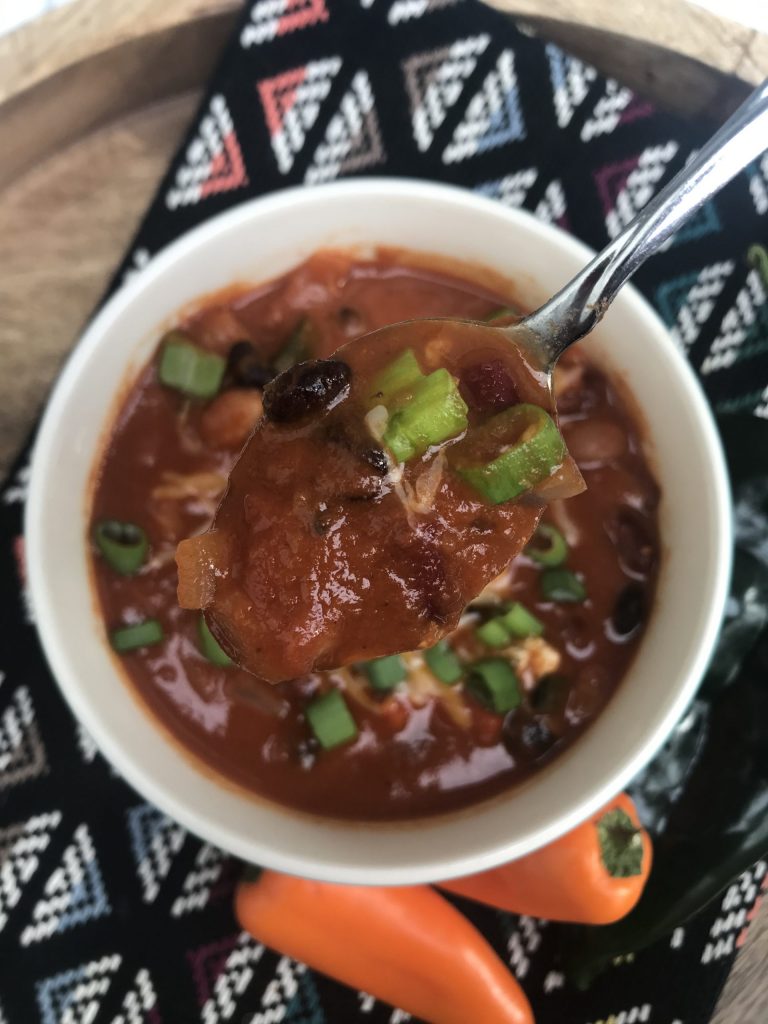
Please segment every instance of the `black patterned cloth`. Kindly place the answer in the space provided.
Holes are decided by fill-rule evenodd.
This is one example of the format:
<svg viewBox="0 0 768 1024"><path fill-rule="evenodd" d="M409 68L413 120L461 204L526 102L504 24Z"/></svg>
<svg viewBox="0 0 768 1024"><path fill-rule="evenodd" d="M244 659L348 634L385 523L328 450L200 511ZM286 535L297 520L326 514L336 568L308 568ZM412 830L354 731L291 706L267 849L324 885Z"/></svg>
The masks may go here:
<svg viewBox="0 0 768 1024"><path fill-rule="evenodd" d="M352 174L405 175L454 183L559 225L598 249L607 243L698 148L713 126L670 116L579 60L517 28L508 18L471 0L260 0L247 6L200 109L111 287L142 270L158 250L190 228L237 203L288 185L321 183ZM21 522L28 472L25 451L0 497L0 1024L396 1024L409 1016L279 956L238 931L230 899L240 866L221 851L200 841L148 804L116 775L66 708L43 660L23 585ZM692 362L715 409L768 415L768 156L764 156L694 217L635 279ZM713 905L658 944L602 975L585 994L569 986L554 957L558 926L459 903L521 980L541 1024L701 1024L708 1020L746 929L767 869L762 862L739 877Z"/></svg>

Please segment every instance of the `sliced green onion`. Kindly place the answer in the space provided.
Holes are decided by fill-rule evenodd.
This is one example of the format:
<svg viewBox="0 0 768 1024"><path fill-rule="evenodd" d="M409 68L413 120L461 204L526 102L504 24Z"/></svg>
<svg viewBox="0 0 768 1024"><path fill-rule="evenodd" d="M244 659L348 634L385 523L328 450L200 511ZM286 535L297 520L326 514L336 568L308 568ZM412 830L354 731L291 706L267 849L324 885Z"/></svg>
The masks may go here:
<svg viewBox="0 0 768 1024"><path fill-rule="evenodd" d="M490 658L473 663L467 683L467 689L477 700L492 711L503 714L517 707L521 702L520 686L516 675L509 663L501 658Z"/></svg>
<svg viewBox="0 0 768 1024"><path fill-rule="evenodd" d="M394 397L400 392L407 388L412 388L419 382L424 380L426 375L422 371L412 350L408 349L387 366L374 378L371 388L371 403L376 404L382 404L389 407Z"/></svg>
<svg viewBox="0 0 768 1024"><path fill-rule="evenodd" d="M537 528L532 539L524 550L525 554L535 562L548 567L557 567L565 561L568 551L567 543L562 533L553 526L547 523L540 523Z"/></svg>
<svg viewBox="0 0 768 1024"><path fill-rule="evenodd" d="M435 646L424 651L425 662L432 673L441 682L446 685L453 685L461 679L464 673L461 663L447 641L442 640Z"/></svg>
<svg viewBox="0 0 768 1024"><path fill-rule="evenodd" d="M149 619L140 623L115 629L111 634L111 642L115 651L122 653L159 643L163 640L163 631L159 622L154 619Z"/></svg>
<svg viewBox="0 0 768 1024"><path fill-rule="evenodd" d="M484 322L491 323L520 317L520 311L508 306L502 306L495 309L484 318Z"/></svg>
<svg viewBox="0 0 768 1024"><path fill-rule="evenodd" d="M541 636L544 631L543 623L518 602L514 602L506 613L501 617L501 621L512 636L519 638L536 637Z"/></svg>
<svg viewBox="0 0 768 1024"><path fill-rule="evenodd" d="M103 557L112 568L122 575L128 576L136 572L144 563L149 546L146 534L143 529L133 523L115 520L104 520L96 524L93 535L95 544Z"/></svg>
<svg viewBox="0 0 768 1024"><path fill-rule="evenodd" d="M180 391L189 396L202 399L212 398L219 391L226 367L226 360L218 354L209 352L197 346L179 331L172 331L165 336L158 371L160 381L167 386Z"/></svg>
<svg viewBox="0 0 768 1024"><path fill-rule="evenodd" d="M397 684L405 680L407 673L406 666L398 654L384 657L363 663L361 667L368 679L372 688L379 692L388 692L395 688Z"/></svg>
<svg viewBox="0 0 768 1024"><path fill-rule="evenodd" d="M277 373L281 373L295 365L308 359L312 354L312 338L313 332L311 322L304 317L294 330L284 345L272 360L272 367Z"/></svg>
<svg viewBox="0 0 768 1024"><path fill-rule="evenodd" d="M493 505L508 501L533 488L551 475L562 463L566 455L565 444L552 418L539 406L524 403L507 408L473 430L451 450L449 458L457 473Z"/></svg>
<svg viewBox="0 0 768 1024"><path fill-rule="evenodd" d="M201 615L199 619L198 629L200 641L200 649L204 656L212 663L220 667L226 667L233 664L232 660L221 647L211 631L203 615Z"/></svg>
<svg viewBox="0 0 768 1024"><path fill-rule="evenodd" d="M312 701L306 708L305 712L307 720L315 736L323 748L331 749L355 738L358 733L356 724L340 691L333 689Z"/></svg>
<svg viewBox="0 0 768 1024"><path fill-rule="evenodd" d="M583 583L575 573L567 569L547 569L540 575L540 586L544 599L560 603L579 603L584 601L587 596L586 588Z"/></svg>
<svg viewBox="0 0 768 1024"><path fill-rule="evenodd" d="M445 368L440 368L429 375L416 385L408 400L391 415L383 438L398 462L403 462L422 454L432 445L436 445L466 430L468 425L466 404L459 393L457 382Z"/></svg>
<svg viewBox="0 0 768 1024"><path fill-rule="evenodd" d="M497 617L488 621L477 627L476 634L485 645L492 647L505 647L509 645L511 637L501 618Z"/></svg>

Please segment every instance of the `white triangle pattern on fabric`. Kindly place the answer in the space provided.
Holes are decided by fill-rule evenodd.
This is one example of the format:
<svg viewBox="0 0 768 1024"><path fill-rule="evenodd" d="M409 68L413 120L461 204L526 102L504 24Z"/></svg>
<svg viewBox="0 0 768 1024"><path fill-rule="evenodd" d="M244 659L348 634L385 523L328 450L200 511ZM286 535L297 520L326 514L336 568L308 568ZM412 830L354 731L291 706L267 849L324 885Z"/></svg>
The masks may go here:
<svg viewBox="0 0 768 1024"><path fill-rule="evenodd" d="M220 878L226 857L223 851L205 842L197 852L193 868L188 873L182 884L182 892L174 901L171 907L171 916L178 917L195 910L199 910L206 906L210 898L212 888Z"/></svg>
<svg viewBox="0 0 768 1024"><path fill-rule="evenodd" d="M238 1001L254 977L254 967L262 957L265 947L254 940L244 931L238 935L237 943L227 957L224 965L214 983L211 995L202 1006L200 1017L202 1024L220 1024L231 1019L237 1007Z"/></svg>
<svg viewBox="0 0 768 1024"><path fill-rule="evenodd" d="M538 170L534 168L527 168L510 174L494 181L486 182L476 187L475 191L482 194L498 200L508 206L517 208L523 206L527 198L528 193L538 178Z"/></svg>
<svg viewBox="0 0 768 1024"><path fill-rule="evenodd" d="M329 15L324 0L258 0L251 9L249 22L243 29L240 36L241 47L246 48L262 44L282 35L328 20Z"/></svg>
<svg viewBox="0 0 768 1024"><path fill-rule="evenodd" d="M754 409L754 415L759 416L757 417L768 419L768 384L763 391L760 399L757 405Z"/></svg>
<svg viewBox="0 0 768 1024"><path fill-rule="evenodd" d="M341 174L352 173L383 162L385 156L370 83L367 71L361 70L354 75L349 89L342 98L339 109L329 122L324 141L318 145L311 164L305 175L305 183L313 184L332 180Z"/></svg>
<svg viewBox="0 0 768 1024"><path fill-rule="evenodd" d="M92 763L98 753L98 749L95 742L90 734L80 722L76 722L75 725L77 744L84 763Z"/></svg>
<svg viewBox="0 0 768 1024"><path fill-rule="evenodd" d="M620 122L622 114L634 98L634 93L613 79L607 79L604 93L597 101L591 114L582 125L580 136L583 142L587 142L600 135L608 134L613 131Z"/></svg>
<svg viewBox="0 0 768 1024"><path fill-rule="evenodd" d="M733 954L737 939L748 922L748 914L764 884L768 866L765 861L761 860L754 867L742 873L726 890L721 903L720 914L711 927L708 937L701 954L701 963L706 964Z"/></svg>
<svg viewBox="0 0 768 1024"><path fill-rule="evenodd" d="M196 136L186 149L184 163L176 173L174 186L168 190L164 203L168 209L173 210L181 206L193 204L210 195L239 188L248 183L240 146L235 133L232 118L223 95L217 93L211 99L208 112L202 119Z"/></svg>
<svg viewBox="0 0 768 1024"><path fill-rule="evenodd" d="M406 59L403 63L406 87L410 99L413 134L420 152L425 152L430 148L436 131L444 121L448 111L455 105L461 95L466 81L475 69L478 57L484 53L490 41L490 35L484 34L459 40L449 46L416 54Z"/></svg>
<svg viewBox="0 0 768 1024"><path fill-rule="evenodd" d="M91 836L87 826L84 822L75 829L72 842L66 847L59 865L50 876L45 884L43 897L35 905L32 915L33 922L25 927L20 936L21 945L26 946L67 930L76 925L109 914L111 910L98 866Z"/></svg>
<svg viewBox="0 0 768 1024"><path fill-rule="evenodd" d="M734 270L734 263L730 261L723 261L703 268L695 277L677 311L675 324L671 327L671 335L686 352L698 337L702 326L708 319L716 301L721 293L726 282Z"/></svg>
<svg viewBox="0 0 768 1024"><path fill-rule="evenodd" d="M558 223L565 216L567 209L565 194L560 180L553 180L547 186L543 196L535 208L534 213L536 217L548 223Z"/></svg>
<svg viewBox="0 0 768 1024"><path fill-rule="evenodd" d="M565 53L553 44L547 44L545 48L550 68L550 78L552 85L552 98L558 126L563 129L570 123L576 110L584 101L589 91L590 86L597 76L597 72L595 68Z"/></svg>
<svg viewBox="0 0 768 1024"><path fill-rule="evenodd" d="M109 990L114 976L122 961L120 954L112 954L49 977L36 984L37 998L41 1016L41 1024L91 1024L97 1017L104 997Z"/></svg>
<svg viewBox="0 0 768 1024"><path fill-rule="evenodd" d="M765 284L759 271L753 267L748 273L744 284L737 295L734 305L728 310L723 318L717 335L700 367L703 376L733 365L740 357L745 340L749 337L757 322L758 315L768 300L768 295Z"/></svg>
<svg viewBox="0 0 768 1024"><path fill-rule="evenodd" d="M153 1011L157 1003L156 995L149 972L144 968L140 968L132 984L124 996L120 1012L112 1019L111 1024L151 1024L150 1019L147 1015ZM152 1024L156 1019L153 1014Z"/></svg>
<svg viewBox="0 0 768 1024"><path fill-rule="evenodd" d="M38 777L47 771L47 759L37 726L30 693L26 686L20 686L14 692L10 703L0 718L0 791Z"/></svg>
<svg viewBox="0 0 768 1024"><path fill-rule="evenodd" d="M748 172L749 176L749 189L758 215L764 215L768 210L768 152L754 163Z"/></svg>
<svg viewBox="0 0 768 1024"><path fill-rule="evenodd" d="M137 873L142 885L144 903L152 903L157 898L162 882L169 873L174 859L183 845L187 834L183 827L149 804L143 804L128 811L127 815L131 844L137 867Z"/></svg>
<svg viewBox="0 0 768 1024"><path fill-rule="evenodd" d="M678 144L671 140L663 145L648 147L641 153L636 167L630 172L622 189L618 192L612 208L606 213L605 220L607 232L611 239L616 238L653 196L656 186L665 173L668 164L678 151Z"/></svg>
<svg viewBox="0 0 768 1024"><path fill-rule="evenodd" d="M32 816L25 822L0 829L0 932L5 927L12 909L18 904L24 888L38 869L41 856L48 847L53 832L61 822L62 815L58 810Z"/></svg>
<svg viewBox="0 0 768 1024"><path fill-rule="evenodd" d="M430 12L456 4L461 0L394 0L388 12L387 20L390 25L394 26L403 22L421 17Z"/></svg>
<svg viewBox="0 0 768 1024"><path fill-rule="evenodd" d="M342 59L336 56L310 62L306 65L286 71L275 77L259 81L258 86L272 147L280 173L286 174L290 171L305 142L306 134L316 123L322 104L329 94L334 79L342 66Z"/></svg>
<svg viewBox="0 0 768 1024"><path fill-rule="evenodd" d="M503 50L494 68L488 73L480 90L469 103L464 118L455 129L452 141L443 152L443 162L447 164L454 163L496 147L525 138L526 133L519 100L516 75L514 68L514 54L512 50Z"/></svg>

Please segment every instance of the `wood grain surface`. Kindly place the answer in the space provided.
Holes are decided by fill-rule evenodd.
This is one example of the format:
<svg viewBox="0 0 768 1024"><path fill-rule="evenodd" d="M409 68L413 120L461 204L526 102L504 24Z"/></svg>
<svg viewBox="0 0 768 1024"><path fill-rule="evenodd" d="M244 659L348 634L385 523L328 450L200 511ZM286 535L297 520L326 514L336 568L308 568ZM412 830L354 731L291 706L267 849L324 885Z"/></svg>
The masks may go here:
<svg viewBox="0 0 768 1024"><path fill-rule="evenodd" d="M34 421L62 361L99 298L116 263L128 243L194 109L197 98L233 20L236 6L231 0L78 0L0 40L0 137L15 140L0 156L0 476ZM708 112L717 120L736 105L752 83L768 74L768 38L675 0L493 0L497 5L517 12L546 35L661 102L688 113ZM766 1024L768 1020L768 911L758 915L721 998L713 1024Z"/></svg>

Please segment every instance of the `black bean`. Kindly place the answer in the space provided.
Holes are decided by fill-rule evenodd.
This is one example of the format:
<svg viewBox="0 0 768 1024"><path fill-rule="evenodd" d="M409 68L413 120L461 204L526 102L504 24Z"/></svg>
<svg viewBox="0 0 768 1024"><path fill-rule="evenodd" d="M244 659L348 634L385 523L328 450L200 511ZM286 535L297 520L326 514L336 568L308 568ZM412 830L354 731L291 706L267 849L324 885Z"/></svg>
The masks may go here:
<svg viewBox="0 0 768 1024"><path fill-rule="evenodd" d="M276 373L262 360L258 351L250 341L244 340L235 343L228 353L227 370L227 376L231 383L241 387L249 387L261 389L275 377Z"/></svg>
<svg viewBox="0 0 768 1024"><path fill-rule="evenodd" d="M362 451L360 454L363 459L374 471L378 476L386 476L389 470L389 465L387 457L383 450L375 447L371 447Z"/></svg>
<svg viewBox="0 0 768 1024"><path fill-rule="evenodd" d="M635 583L629 583L620 593L614 606L611 621L612 629L616 636L622 640L626 640L636 633L645 620L647 607L646 593L643 587Z"/></svg>
<svg viewBox="0 0 768 1024"><path fill-rule="evenodd" d="M614 523L608 525L608 532L616 547L621 566L629 575L643 577L649 575L658 560L658 549L652 523L638 511L626 505L619 511Z"/></svg>
<svg viewBox="0 0 768 1024"><path fill-rule="evenodd" d="M528 762L545 754L557 743L557 738L551 730L544 717L530 714L521 708L508 714L504 724L503 742L508 751L519 761Z"/></svg>
<svg viewBox="0 0 768 1024"><path fill-rule="evenodd" d="M311 360L297 365L285 371L264 389L264 414L270 421L281 423L293 423L311 415L326 411L344 397L350 388L351 370L347 364L338 360Z"/></svg>

